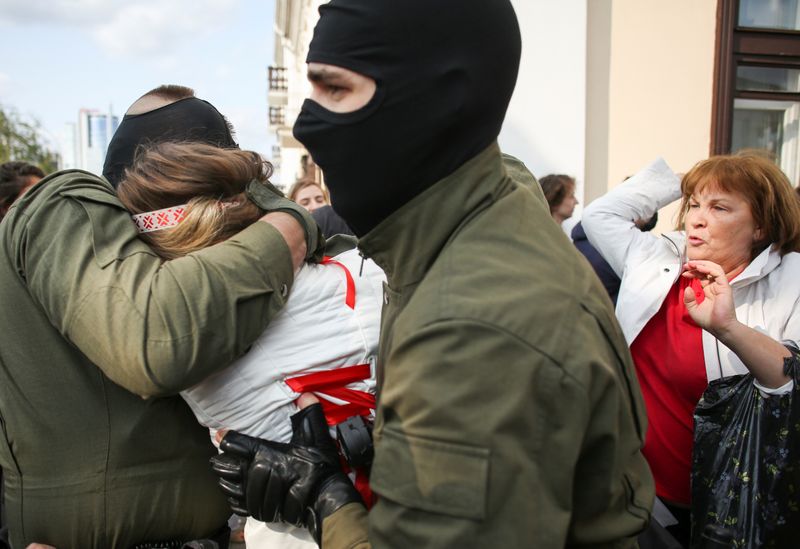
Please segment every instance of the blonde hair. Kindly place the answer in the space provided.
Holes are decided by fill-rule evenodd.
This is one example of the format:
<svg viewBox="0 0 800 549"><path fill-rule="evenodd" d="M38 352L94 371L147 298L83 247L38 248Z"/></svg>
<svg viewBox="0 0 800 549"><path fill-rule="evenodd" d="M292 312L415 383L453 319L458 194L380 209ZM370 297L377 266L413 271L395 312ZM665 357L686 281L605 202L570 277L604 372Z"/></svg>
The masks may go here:
<svg viewBox="0 0 800 549"><path fill-rule="evenodd" d="M296 198L300 191L311 186L315 186L320 189L327 205L330 203L330 199L328 191L318 182L312 179L300 179L291 186L287 196L291 200L296 202Z"/></svg>
<svg viewBox="0 0 800 549"><path fill-rule="evenodd" d="M690 171L685 174L681 182L682 198L678 220L678 229L683 229L691 197L695 193L710 185L722 191L739 195L748 202L756 226L761 229L764 238L755 243L751 251L751 259L771 244L783 255L787 253L800 250L800 204L787 177L776 164L762 154L741 153L731 156L715 156L697 163Z"/></svg>
<svg viewBox="0 0 800 549"><path fill-rule="evenodd" d="M200 143L159 143L138 149L132 166L127 169L117 191L120 201L133 214L152 211L184 204L188 205L184 219L175 227L141 234L142 238L164 259L174 259L225 240L259 219L265 213L247 198L243 192L250 181L267 182L273 167L254 152L235 149L224 149Z"/></svg>

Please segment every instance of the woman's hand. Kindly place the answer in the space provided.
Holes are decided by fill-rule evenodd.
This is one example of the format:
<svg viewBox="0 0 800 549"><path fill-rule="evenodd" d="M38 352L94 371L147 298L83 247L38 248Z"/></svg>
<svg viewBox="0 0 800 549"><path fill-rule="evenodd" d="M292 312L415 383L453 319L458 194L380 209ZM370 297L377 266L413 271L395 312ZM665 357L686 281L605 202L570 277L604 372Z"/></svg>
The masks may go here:
<svg viewBox="0 0 800 549"><path fill-rule="evenodd" d="M684 293L684 302L692 319L702 328L719 338L723 338L725 333L730 332L738 322L736 316L732 290L723 269L717 264L709 261L698 260L687 261L682 276L699 280L704 294L704 300L699 303L693 287L687 287Z"/></svg>
<svg viewBox="0 0 800 549"><path fill-rule="evenodd" d="M697 260L687 262L682 276L699 280L704 294L704 301L699 304L692 287L685 288L684 302L692 319L702 328L710 333L735 353L762 386L770 388L781 388L791 379L783 371L783 362L791 354L780 342L741 323L736 318L733 294L726 275L719 265L709 261Z"/></svg>

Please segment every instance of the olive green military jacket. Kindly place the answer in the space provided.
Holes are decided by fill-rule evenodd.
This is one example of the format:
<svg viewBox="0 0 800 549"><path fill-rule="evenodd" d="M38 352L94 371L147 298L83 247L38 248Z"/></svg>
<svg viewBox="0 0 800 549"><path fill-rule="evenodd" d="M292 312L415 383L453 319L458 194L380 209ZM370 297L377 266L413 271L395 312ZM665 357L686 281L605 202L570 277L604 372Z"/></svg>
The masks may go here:
<svg viewBox="0 0 800 549"><path fill-rule="evenodd" d="M5 500L13 547L39 541L61 549L124 548L140 542L203 537L225 524L230 511L207 462L214 451L205 428L199 426L178 392L231 363L254 341L281 306L293 278L290 250L278 232L267 223L256 223L228 241L164 264L138 237L135 226L106 181L85 172L71 171L48 177L26 194L0 224L0 425L0 461L5 477Z"/></svg>
<svg viewBox="0 0 800 549"><path fill-rule="evenodd" d="M646 427L644 406L629 353L607 295L593 272L552 219L540 195L510 179L497 146L493 145L391 215L361 240L359 247L385 270L387 277L380 346L379 399L375 429L375 456L370 483L380 499L368 515L361 504L348 504L327 518L323 526L323 548L378 547L406 548L636 547L635 537L648 522L654 495L653 479L640 452Z"/></svg>

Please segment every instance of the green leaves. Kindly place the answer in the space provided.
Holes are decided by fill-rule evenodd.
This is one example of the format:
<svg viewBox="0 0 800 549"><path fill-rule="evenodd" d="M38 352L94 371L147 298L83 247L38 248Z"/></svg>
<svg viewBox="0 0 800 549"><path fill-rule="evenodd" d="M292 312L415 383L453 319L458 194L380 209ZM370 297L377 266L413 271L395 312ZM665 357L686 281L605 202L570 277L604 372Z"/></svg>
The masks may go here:
<svg viewBox="0 0 800 549"><path fill-rule="evenodd" d="M53 151L47 148L40 135L41 129L39 122L33 118L29 120L19 114L15 109L0 104L0 163L13 160L18 161L23 161L38 165L45 173L50 173L58 169L58 155Z"/></svg>

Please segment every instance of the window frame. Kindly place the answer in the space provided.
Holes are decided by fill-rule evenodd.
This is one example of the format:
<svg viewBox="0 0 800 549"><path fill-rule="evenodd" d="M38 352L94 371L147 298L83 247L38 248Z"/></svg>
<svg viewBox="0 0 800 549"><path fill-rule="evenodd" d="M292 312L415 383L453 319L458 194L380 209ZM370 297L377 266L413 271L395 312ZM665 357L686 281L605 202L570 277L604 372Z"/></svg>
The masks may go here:
<svg viewBox="0 0 800 549"><path fill-rule="evenodd" d="M736 78L738 65L763 67L800 69L800 31L795 30L742 27L738 26L739 0L719 0L717 7L717 22L714 89L713 97L710 152L714 154L730 154L731 150L734 104L734 99L746 99L788 101L800 101L800 92L736 91Z"/></svg>

